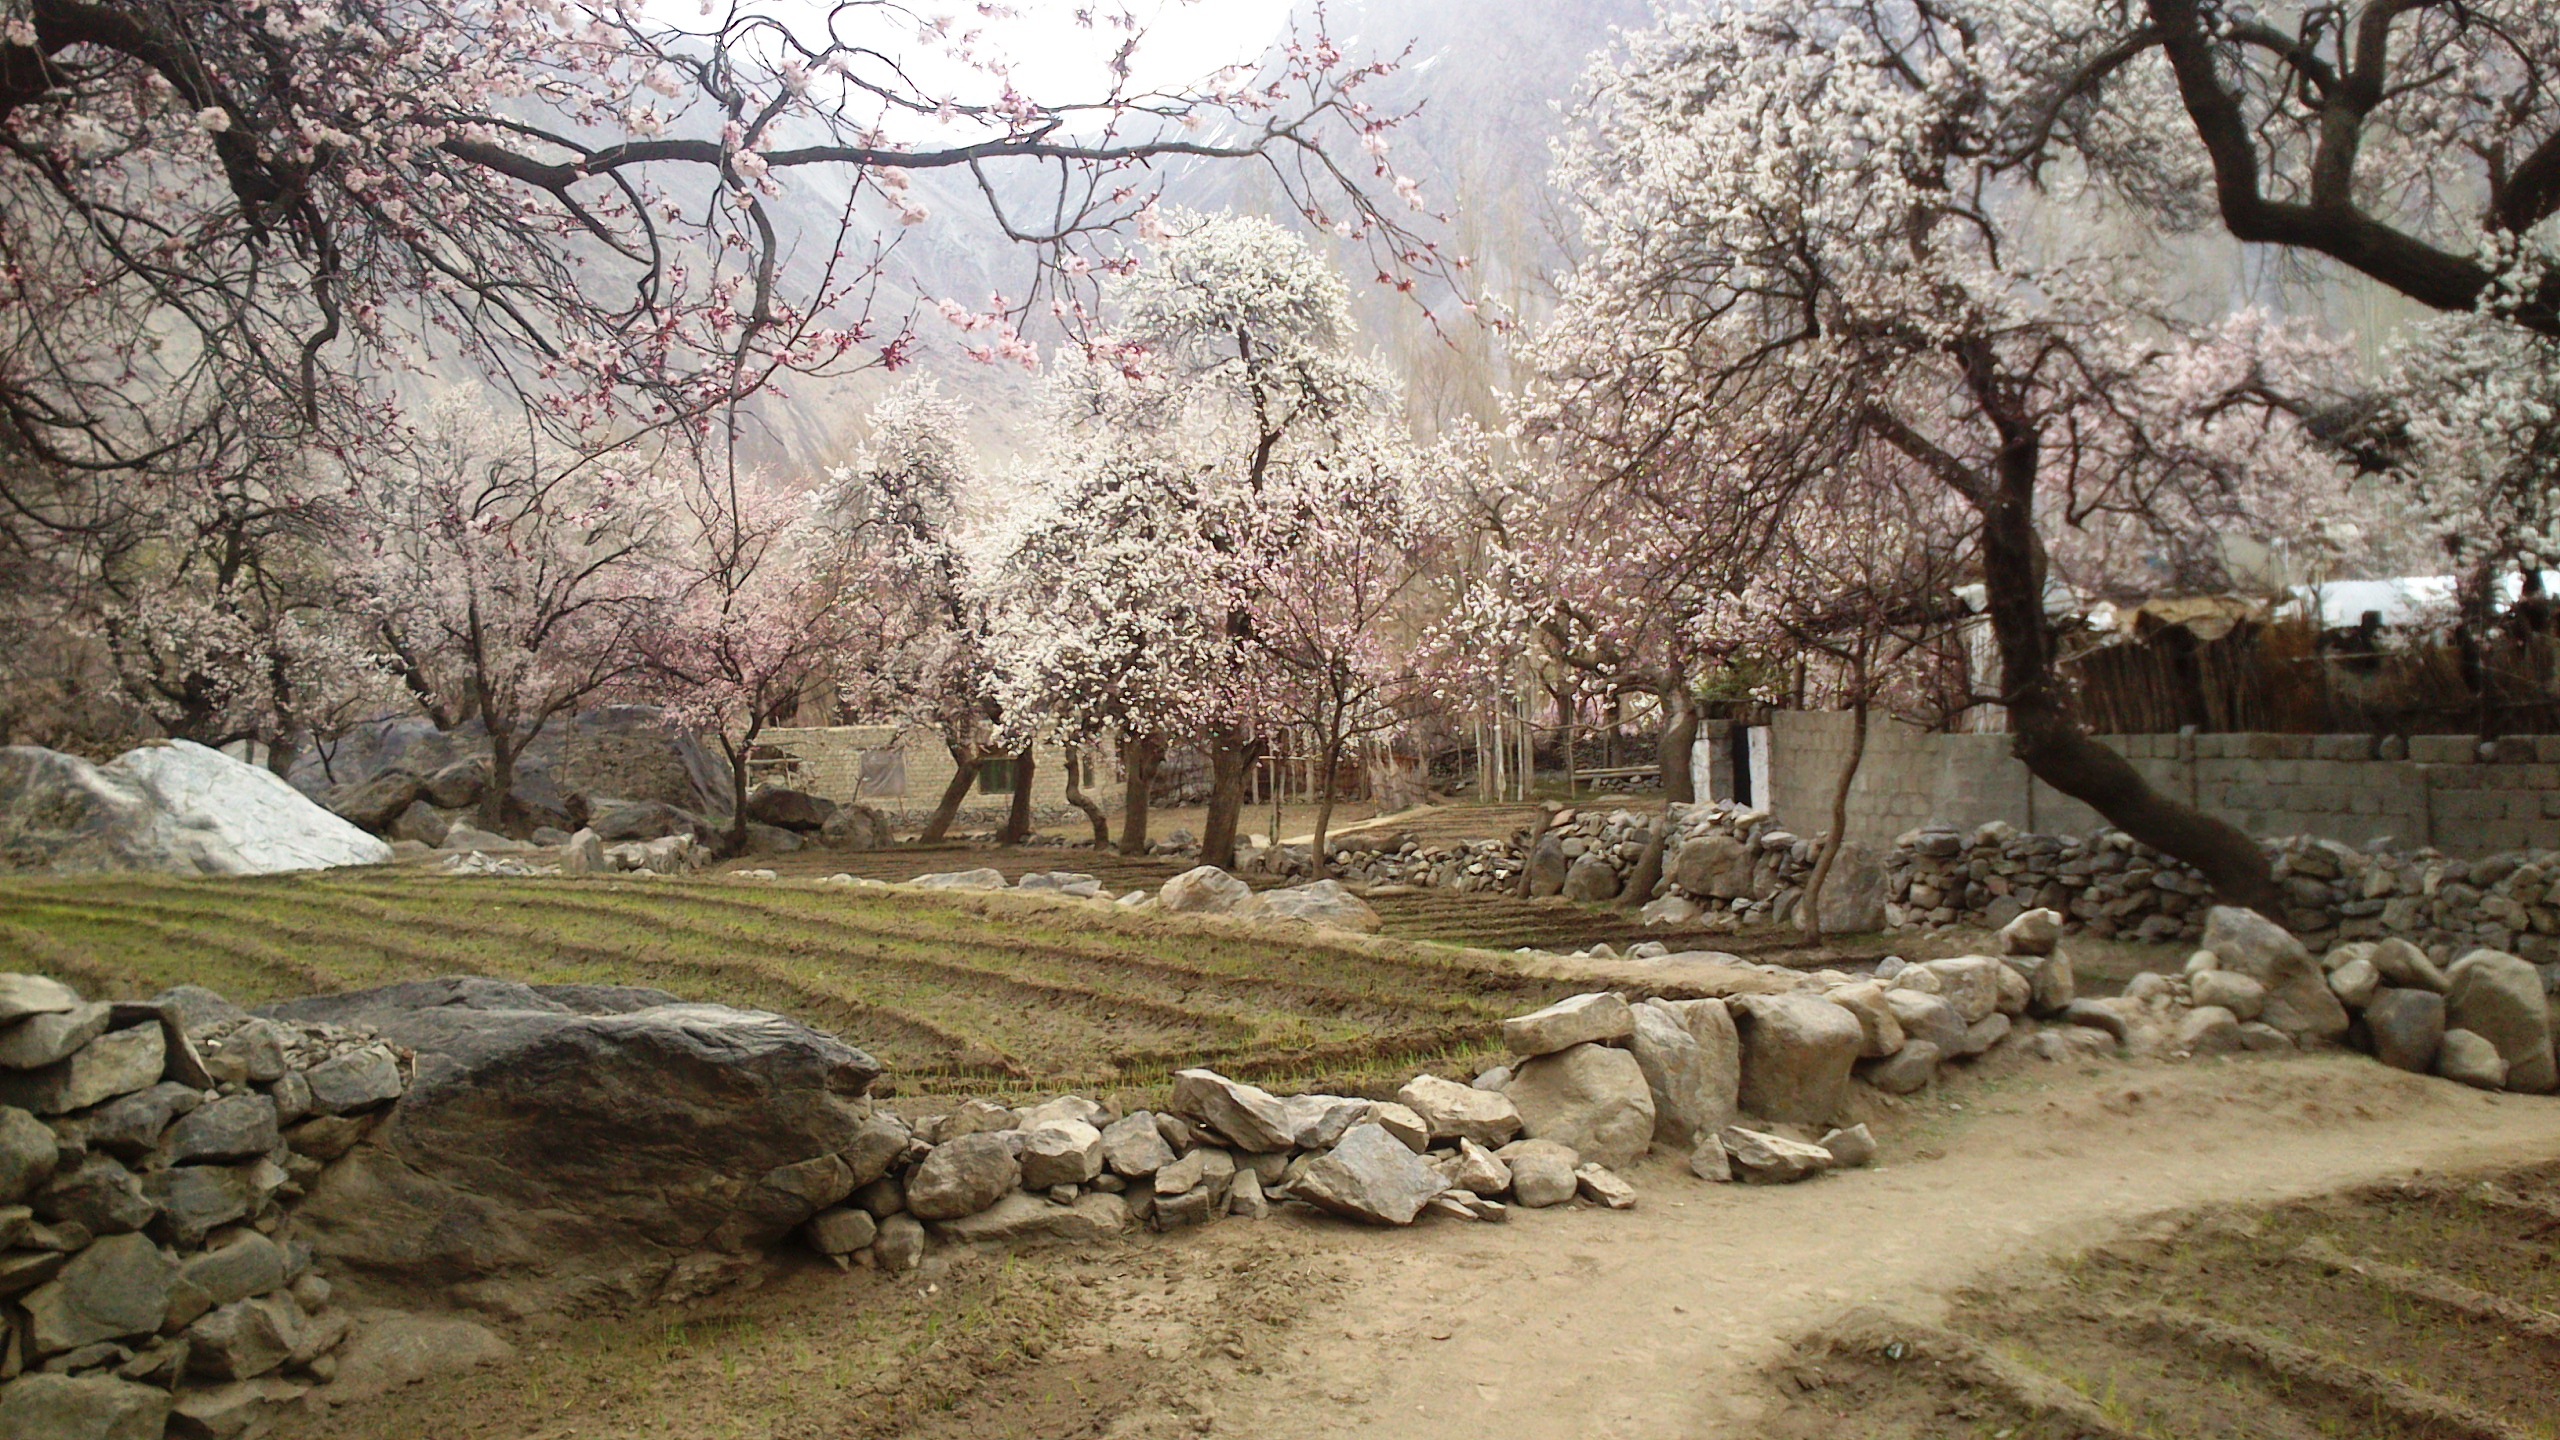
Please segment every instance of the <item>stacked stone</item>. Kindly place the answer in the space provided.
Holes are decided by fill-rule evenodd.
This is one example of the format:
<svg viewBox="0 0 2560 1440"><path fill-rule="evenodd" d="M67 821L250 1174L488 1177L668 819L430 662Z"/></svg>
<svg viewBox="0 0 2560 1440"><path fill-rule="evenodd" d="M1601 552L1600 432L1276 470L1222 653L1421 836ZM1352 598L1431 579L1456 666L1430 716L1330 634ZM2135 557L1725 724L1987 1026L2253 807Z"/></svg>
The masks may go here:
<svg viewBox="0 0 2560 1440"><path fill-rule="evenodd" d="M335 1373L334 1351L348 1330L294 1225L292 1209L329 1163L346 1154L408 1085L406 1057L359 1031L254 1018L207 991L185 986L142 1004L90 1003L64 983L31 975L0 975L0 1303L0 1435L236 1435L268 1405L296 1398Z"/></svg>
<svg viewBox="0 0 2560 1440"><path fill-rule="evenodd" d="M2512 953L2477 947L2443 968L2407 940L2353 941L2335 945L2318 961L2300 940L2253 911L2217 907L2209 912L2202 943L2179 974L2144 973L2111 1005L2127 1024L2127 1042L2135 1051L2203 1055L2314 1044L2353 1046L2398 1069L2436 1075L2486 1089L2546 1095L2560 1089L2560 1060L2555 1060L2551 975Z"/></svg>
<svg viewBox="0 0 2560 1440"><path fill-rule="evenodd" d="M2203 933L2211 886L2193 869L2114 830L2074 838L2021 833L2002 821L1965 832L1943 826L1925 826L1898 837L1888 867L1888 923L1894 926L1982 925L1996 928L2027 908L2052 908L2081 933L2154 942L2193 941ZM2298 837L2266 844L2270 863L2287 899L2282 924L2322 945L2397 937L2417 945L2441 965L2474 948L2508 951L2536 964L2560 963L2560 851L2525 852L2464 861L2430 849L2405 853L2359 850L2331 841Z"/></svg>

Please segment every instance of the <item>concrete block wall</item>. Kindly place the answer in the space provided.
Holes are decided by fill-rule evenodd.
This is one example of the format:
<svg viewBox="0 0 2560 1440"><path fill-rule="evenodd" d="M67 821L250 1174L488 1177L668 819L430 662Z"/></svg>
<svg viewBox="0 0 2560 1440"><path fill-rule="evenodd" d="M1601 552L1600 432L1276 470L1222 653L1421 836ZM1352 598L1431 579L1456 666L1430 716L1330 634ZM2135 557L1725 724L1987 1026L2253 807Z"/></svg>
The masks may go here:
<svg viewBox="0 0 2560 1440"><path fill-rule="evenodd" d="M2403 849L2430 846L2464 857L2560 846L2560 736L2512 738L2494 745L2485 760L2469 736L2418 736L2407 739L2407 758L2376 758L2373 738L2361 735L2155 734L2100 737L2126 757L2152 786L2262 837L2305 835L2357 845L2383 838ZM2033 779L2009 753L2006 735L1929 734L1892 721L1875 722L1851 797L1851 838L1878 844L1929 820L1967 828L1998 819L2033 833L2086 834L2105 823L2091 808ZM1851 718L1840 712L1784 712L1773 724L1774 813L1787 827L1808 835L1827 829L1830 794L1848 750Z"/></svg>
<svg viewBox="0 0 2560 1440"><path fill-rule="evenodd" d="M798 787L841 804L859 800L890 815L921 819L932 812L955 769L949 750L935 732L919 727L873 726L768 728L759 741L791 755L798 761ZM1065 797L1065 755L1062 747L1045 742L1036 747L1032 785L1034 814L1047 820L1073 811ZM895 745L904 753L905 796L858 795L863 754ZM1011 794L987 792L973 785L961 811L962 816L993 821L1008 811ZM1121 786L1114 765L1100 765L1087 787L1088 794L1116 819Z"/></svg>

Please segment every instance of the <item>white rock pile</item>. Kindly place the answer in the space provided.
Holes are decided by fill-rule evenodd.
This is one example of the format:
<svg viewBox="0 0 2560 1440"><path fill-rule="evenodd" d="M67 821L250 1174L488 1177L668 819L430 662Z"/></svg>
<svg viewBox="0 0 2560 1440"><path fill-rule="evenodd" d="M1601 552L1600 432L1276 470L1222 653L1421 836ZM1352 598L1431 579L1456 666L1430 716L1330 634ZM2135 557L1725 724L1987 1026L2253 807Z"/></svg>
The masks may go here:
<svg viewBox="0 0 2560 1440"><path fill-rule="evenodd" d="M91 1002L55 979L0 973L0 1302L0 1436L230 1437L336 1375L350 1327L295 1229L294 1206L327 1167L352 1149L410 1083L408 1056L362 1032L251 1017L209 992L185 986L138 1005Z"/></svg>

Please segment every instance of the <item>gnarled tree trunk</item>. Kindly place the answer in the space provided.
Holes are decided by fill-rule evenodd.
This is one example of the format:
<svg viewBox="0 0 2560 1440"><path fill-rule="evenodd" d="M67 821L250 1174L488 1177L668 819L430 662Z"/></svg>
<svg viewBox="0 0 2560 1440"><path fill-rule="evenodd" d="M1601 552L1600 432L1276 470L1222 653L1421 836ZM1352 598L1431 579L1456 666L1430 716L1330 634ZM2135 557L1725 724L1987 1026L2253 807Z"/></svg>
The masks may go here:
<svg viewBox="0 0 2560 1440"><path fill-rule="evenodd" d="M1084 789L1084 776L1090 765L1079 746L1068 746L1063 752L1065 796L1069 803L1084 814L1092 828L1095 848L1099 851L1107 851L1111 845L1108 821L1103 811Z"/></svg>
<svg viewBox="0 0 2560 1440"><path fill-rule="evenodd" d="M2156 792L2124 757L2087 734L2074 718L2056 672L2054 636L2045 611L2046 558L2033 516L2039 441L2031 425L2015 419L2002 425L2006 441L1987 492L1974 498L1982 519L1982 560L1988 615L2001 657L2002 695L2013 730L2012 752L2037 779L2087 804L2133 838L2197 867L2224 902L2253 908L2280 922L2285 918L2281 895L2268 860L2253 839L2233 825Z"/></svg>
<svg viewBox="0 0 2560 1440"><path fill-rule="evenodd" d="M1833 790L1830 809L1830 827L1815 866L1807 882L1799 908L1799 927L1807 943L1819 943L1823 937L1819 906L1825 884L1846 839L1849 798L1862 760L1868 732L1869 706L1863 695L1851 707L1852 729L1850 749ZM1863 673L1858 679L1863 687Z"/></svg>
<svg viewBox="0 0 2560 1440"><path fill-rule="evenodd" d="M938 843L945 840L972 786L976 781L983 750L973 742L949 744L955 769L926 827L919 837L919 843Z"/></svg>

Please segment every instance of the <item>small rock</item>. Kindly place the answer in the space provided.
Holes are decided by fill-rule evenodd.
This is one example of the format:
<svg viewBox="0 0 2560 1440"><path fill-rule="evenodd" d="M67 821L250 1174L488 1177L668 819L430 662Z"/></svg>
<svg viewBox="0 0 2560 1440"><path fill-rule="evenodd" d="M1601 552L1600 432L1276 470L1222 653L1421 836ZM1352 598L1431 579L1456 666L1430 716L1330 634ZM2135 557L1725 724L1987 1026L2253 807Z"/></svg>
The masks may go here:
<svg viewBox="0 0 2560 1440"><path fill-rule="evenodd" d="M269 1096L255 1092L220 1098L191 1111L170 1131L166 1142L171 1163L238 1160L268 1153L281 1144L275 1104Z"/></svg>
<svg viewBox="0 0 2560 1440"><path fill-rule="evenodd" d="M1082 1185L1100 1175L1104 1162L1101 1132L1081 1120L1057 1119L1026 1127L1020 1159L1021 1183L1025 1189L1044 1190L1057 1185Z"/></svg>
<svg viewBox="0 0 2560 1440"><path fill-rule="evenodd" d="M1823 1147L1733 1125L1725 1130L1720 1137L1734 1169L1746 1184L1783 1184L1808 1179L1832 1167L1832 1154Z"/></svg>
<svg viewBox="0 0 2560 1440"><path fill-rule="evenodd" d="M1121 1233L1129 1226L1128 1207L1121 1197L1097 1192L1079 1196L1071 1205L1056 1205L1037 1195L1019 1192L1008 1195L987 1209L937 1225L936 1232L949 1239L966 1243L1035 1244L1082 1244Z"/></svg>
<svg viewBox="0 0 2560 1440"><path fill-rule="evenodd" d="M1842 1129L1835 1129L1821 1137L1817 1144L1830 1155L1834 1168L1862 1168L1872 1163L1878 1151L1877 1143L1867 1125L1861 1123Z"/></svg>
<svg viewBox="0 0 2560 1440"><path fill-rule="evenodd" d="M2495 1044L2486 1038L2468 1030L2450 1029L2444 1033L2433 1071L2443 1078L2486 1090L2499 1090L2505 1087L2509 1069Z"/></svg>
<svg viewBox="0 0 2560 1440"><path fill-rule="evenodd" d="M1430 1133L1428 1124L1409 1107L1399 1103L1389 1102L1375 1105L1370 1109L1366 1123L1379 1125L1417 1154L1429 1149Z"/></svg>
<svg viewBox="0 0 2560 1440"><path fill-rule="evenodd" d="M217 1307L187 1327L189 1373L224 1380L242 1380L269 1373L289 1361L303 1342L304 1317L289 1296L273 1295Z"/></svg>
<svg viewBox="0 0 2560 1440"><path fill-rule="evenodd" d="M1490 1150L1472 1140L1462 1139L1456 1153L1456 1162L1448 1172L1449 1186L1481 1196L1498 1196L1512 1189L1511 1168Z"/></svg>
<svg viewBox="0 0 2560 1440"><path fill-rule="evenodd" d="M1259 1177L1252 1169L1239 1169L1232 1182L1228 1202L1228 1214L1255 1220L1267 1218L1270 1208Z"/></svg>
<svg viewBox="0 0 2560 1440"><path fill-rule="evenodd" d="M2023 911L1999 930L1997 937L2004 954L2024 956L2050 956L2062 935L2062 915L2046 907Z"/></svg>
<svg viewBox="0 0 2560 1440"><path fill-rule="evenodd" d="M2196 1007L2179 1022L2176 1031L2176 1045L2192 1055L2203 1056L2234 1053L2243 1049L2237 1016L2227 1009L2210 1005Z"/></svg>
<svg viewBox="0 0 2560 1440"><path fill-rule="evenodd" d="M1292 1145L1299 1150L1328 1150L1350 1126L1370 1117L1372 1102L1349 1097L1303 1094L1283 1098L1282 1107L1292 1133Z"/></svg>
<svg viewBox="0 0 2560 1440"><path fill-rule="evenodd" d="M1845 986L1829 991L1825 998L1846 1010L1858 1020L1862 1033L1860 1057L1870 1059L1888 1057L1900 1051L1906 1042L1904 1032L1887 999L1885 988L1880 984L1868 982Z"/></svg>
<svg viewBox="0 0 2560 1440"><path fill-rule="evenodd" d="M1730 1183L1733 1178L1731 1160L1719 1135L1709 1134L1701 1137L1689 1156L1688 1169L1700 1179L1716 1183Z"/></svg>
<svg viewBox="0 0 2560 1440"><path fill-rule="evenodd" d="M2504 1089L2521 1093L2547 1094L2560 1087L2560 1068L2556 1068L2550 1005L2536 968L2513 954L2480 948L2465 955L2447 969L2447 1027L2481 1036L2494 1045L2505 1063Z"/></svg>
<svg viewBox="0 0 2560 1440"><path fill-rule="evenodd" d="M1582 1197L1612 1210L1633 1209L1638 1200L1634 1188L1614 1172L1600 1165L1585 1163L1574 1170L1578 1192Z"/></svg>
<svg viewBox="0 0 2560 1440"><path fill-rule="evenodd" d="M0 1205L14 1204L48 1182L60 1162L59 1143L51 1128L24 1110L0 1105Z"/></svg>
<svg viewBox="0 0 2560 1440"><path fill-rule="evenodd" d="M86 1002L72 987L48 977L22 973L0 973L0 1025L40 1015L68 1013L80 1010Z"/></svg>
<svg viewBox="0 0 2560 1440"><path fill-rule="evenodd" d="M2217 969L2196 974L2190 982L2192 996L2196 1005L2222 1008L2241 1021L2256 1020L2265 1006L2265 989L2258 981L2241 972Z"/></svg>
<svg viewBox="0 0 2560 1440"><path fill-rule="evenodd" d="M840 1207L821 1211L804 1224L803 1234L810 1248L821 1256L835 1257L850 1255L870 1247L878 1235L878 1224L867 1211L850 1207Z"/></svg>
<svg viewBox="0 0 2560 1440"><path fill-rule="evenodd" d="M1176 1157L1171 1147L1166 1144L1150 1112L1136 1111L1099 1132L1104 1162L1113 1173L1129 1179L1146 1179L1174 1161Z"/></svg>
<svg viewBox="0 0 2560 1440"><path fill-rule="evenodd" d="M914 1269L921 1263L925 1248L925 1233L922 1223L911 1214L899 1213L880 1221L879 1234L874 1244L873 1255L881 1270L889 1274L898 1274Z"/></svg>
<svg viewBox="0 0 2560 1440"><path fill-rule="evenodd" d="M1406 1083L1397 1093L1397 1101L1421 1119L1431 1141L1462 1139L1486 1147L1497 1147L1519 1136L1522 1121L1515 1103L1506 1095L1463 1085L1436 1076L1422 1075Z"/></svg>
<svg viewBox="0 0 2560 1440"><path fill-rule="evenodd" d="M1551 1140L1527 1139L1516 1141L1495 1153L1511 1172L1513 1200L1525 1208L1542 1208L1562 1204L1574 1197L1579 1187L1574 1173L1582 1161L1570 1147Z"/></svg>
<svg viewBox="0 0 2560 1440"><path fill-rule="evenodd" d="M1925 1040L1908 1040L1899 1052L1880 1060L1864 1062L1857 1069L1857 1076L1876 1088L1890 1094L1912 1094L1927 1086L1935 1076L1942 1053L1935 1043Z"/></svg>
<svg viewBox="0 0 2560 1440"><path fill-rule="evenodd" d="M2367 959L2352 959L2329 973L2328 982L2331 990L2343 1004L2353 1010L2361 1010L2369 1003L2381 984L2380 972Z"/></svg>
<svg viewBox="0 0 2560 1440"><path fill-rule="evenodd" d="M322 1115L344 1115L400 1098L404 1088L397 1060L387 1046L373 1045L338 1057L311 1069L306 1076L312 1091L312 1108Z"/></svg>
<svg viewBox="0 0 2560 1440"><path fill-rule="evenodd" d="M144 1228L158 1212L158 1206L146 1197L141 1181L123 1165L107 1155L92 1155L72 1170L59 1173L35 1199L34 1208L46 1221L76 1223L94 1235L129 1233Z"/></svg>
<svg viewBox="0 0 2560 1440"><path fill-rule="evenodd" d="M162 1440L172 1402L166 1391L109 1377L29 1374L0 1386L0 1435L27 1440Z"/></svg>
<svg viewBox="0 0 2560 1440"><path fill-rule="evenodd" d="M455 1316L379 1312L372 1316L337 1355L338 1371L329 1393L339 1403L372 1398L431 1376L502 1361L514 1354L512 1345L486 1326Z"/></svg>
<svg viewBox="0 0 2560 1440"><path fill-rule="evenodd" d="M1022 1176L1012 1143L1000 1131L963 1136L934 1147L905 1182L906 1209L921 1220L952 1220L984 1210L1016 1188Z"/></svg>

